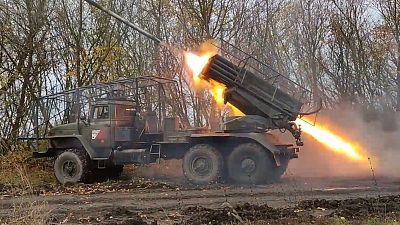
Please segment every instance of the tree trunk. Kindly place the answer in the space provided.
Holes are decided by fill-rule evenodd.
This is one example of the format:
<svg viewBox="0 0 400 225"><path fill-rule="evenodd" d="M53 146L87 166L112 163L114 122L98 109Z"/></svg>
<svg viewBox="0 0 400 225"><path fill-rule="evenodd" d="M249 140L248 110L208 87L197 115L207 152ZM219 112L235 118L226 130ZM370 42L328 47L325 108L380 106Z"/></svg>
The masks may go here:
<svg viewBox="0 0 400 225"><path fill-rule="evenodd" d="M20 98L19 104L17 108L15 120L12 127L11 136L11 140L15 140L18 136L19 134L19 130L21 126L21 123L24 117L24 115L26 111L26 104L25 106L26 101L27 89L29 80L27 76L24 76L23 85L22 83Z"/></svg>
<svg viewBox="0 0 400 225"><path fill-rule="evenodd" d="M400 40L397 45L397 60L396 65L397 69L396 71L397 95L397 100L396 111L399 112L400 112Z"/></svg>
<svg viewBox="0 0 400 225"><path fill-rule="evenodd" d="M83 15L83 4L82 0L80 0L79 11L79 21L78 34L76 46L76 67L77 67L76 71L77 83L78 87L82 86L81 71L81 41L82 37Z"/></svg>

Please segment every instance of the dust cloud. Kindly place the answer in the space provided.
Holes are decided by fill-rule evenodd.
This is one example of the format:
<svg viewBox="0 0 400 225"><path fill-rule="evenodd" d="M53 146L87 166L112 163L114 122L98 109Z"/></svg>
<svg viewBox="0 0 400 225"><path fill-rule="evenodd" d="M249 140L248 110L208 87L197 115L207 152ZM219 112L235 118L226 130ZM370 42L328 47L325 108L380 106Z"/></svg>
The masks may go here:
<svg viewBox="0 0 400 225"><path fill-rule="evenodd" d="M149 178L174 180L172 179L179 179L183 177L182 168L182 164L181 160L178 160L175 159L171 160L162 160L158 163L150 164L136 167L129 173L135 174L135 176Z"/></svg>
<svg viewBox="0 0 400 225"><path fill-rule="evenodd" d="M328 176L335 177L372 177L371 165L376 177L388 176L391 177L400 177L400 140L400 130L396 125L400 121L400 117L394 113L384 112L385 113L346 106L341 106L336 109L323 111L319 113L315 120L317 125L320 125L330 129L334 133L340 136L347 141L358 146L357 148L366 158L370 158L371 164L368 162L353 161L345 156L333 152L326 146L318 142L313 138L307 134L303 133L304 146L300 149L299 158L291 161L288 171L298 176L307 177L324 177ZM315 118L308 118L313 121ZM286 136L284 139L288 140Z"/></svg>

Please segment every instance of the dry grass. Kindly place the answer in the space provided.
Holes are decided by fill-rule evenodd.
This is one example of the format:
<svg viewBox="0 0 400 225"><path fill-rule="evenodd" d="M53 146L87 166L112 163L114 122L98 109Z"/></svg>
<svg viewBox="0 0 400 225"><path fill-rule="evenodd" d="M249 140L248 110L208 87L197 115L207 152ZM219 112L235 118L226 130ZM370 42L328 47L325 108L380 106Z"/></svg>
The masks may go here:
<svg viewBox="0 0 400 225"><path fill-rule="evenodd" d="M337 217L330 219L319 220L321 221L305 222L301 223L294 221L286 221L286 223L280 223L278 224L309 225L400 225L400 221L393 219L378 219L374 218L366 219L363 221L350 221L343 218ZM247 222L236 224L237 225L272 225L277 224L276 221L247 221ZM229 224L232 225L234 224Z"/></svg>
<svg viewBox="0 0 400 225"><path fill-rule="evenodd" d="M49 223L50 217L50 211L46 208L47 204L46 202L37 201L31 196L25 196L21 197L16 198L12 207L12 213L7 217L3 219L3 221L0 220L0 224L21 225L44 225Z"/></svg>
<svg viewBox="0 0 400 225"><path fill-rule="evenodd" d="M40 225L48 224L50 217L50 212L47 208L47 203L39 200L35 193L35 189L42 185L46 185L55 183L54 176L49 167L49 163L44 160L33 159L30 152L26 151L16 151L0 157L0 189L8 195L14 196L11 205L1 205L1 207L6 207L11 209L9 214L2 218L0 216L0 224L25 225Z"/></svg>
<svg viewBox="0 0 400 225"><path fill-rule="evenodd" d="M349 221L343 218L339 218L337 217L335 218L330 220L326 222L326 225L369 225L400 225L400 222L397 221L393 219L387 219L389 220L382 219L370 218L363 221ZM303 224L306 225L307 223Z"/></svg>
<svg viewBox="0 0 400 225"><path fill-rule="evenodd" d="M50 217L50 211L46 207L47 203L44 201L37 200L37 196L33 195L33 189L31 184L25 171L20 168L15 172L20 176L20 181L18 185L18 189L23 188L25 192L24 195L14 197L12 203L10 207L12 210L10 214L4 218L0 218L0 224L23 225L41 225L48 224ZM18 190L11 190L11 192L18 192Z"/></svg>
<svg viewBox="0 0 400 225"><path fill-rule="evenodd" d="M31 189L37 186L50 185L56 185L56 180L53 174L52 167L52 159L36 159L32 158L32 153L27 150L20 150L16 151L10 152L4 156L0 156L0 190L5 188L22 189Z"/></svg>

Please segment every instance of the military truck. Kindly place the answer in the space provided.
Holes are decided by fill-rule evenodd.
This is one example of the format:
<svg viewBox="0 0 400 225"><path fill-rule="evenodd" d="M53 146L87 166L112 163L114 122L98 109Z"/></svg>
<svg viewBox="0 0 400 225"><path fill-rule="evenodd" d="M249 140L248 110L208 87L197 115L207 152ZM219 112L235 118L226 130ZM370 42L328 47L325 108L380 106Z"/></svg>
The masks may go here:
<svg viewBox="0 0 400 225"><path fill-rule="evenodd" d="M206 79L214 79L226 85L225 100L242 110L246 115L238 117L226 117L220 130L214 131L203 128L184 128L177 117L169 116L171 103L167 101L165 91L169 85L176 86L176 81L160 77L148 76L120 80L109 83L93 85L42 97L37 101L33 110L33 131L30 137L21 137L33 148L35 157L55 157L54 168L56 179L61 183L86 182L97 176L119 177L125 164L145 164L154 163L160 160L182 159L182 172L190 182L197 184L206 184L228 179L238 183L260 183L276 181L285 172L290 159L297 157L298 146L281 143L270 131L274 129L288 129L297 140L297 145L302 145L300 138L300 130L292 121L297 118L302 103L248 70L238 67L218 54L210 59L210 63L203 72Z"/></svg>
<svg viewBox="0 0 400 225"><path fill-rule="evenodd" d="M298 116L302 115L301 111L306 95L311 95L309 91L274 70L268 65L247 54L229 43L224 42L218 54L211 58L201 74L203 79L216 81L226 86L224 97L225 103L229 102L243 112L244 116L224 118L220 130L212 130L205 128L189 128L182 125L172 109L176 99L167 99L165 90L181 91L174 80L155 76L145 76L123 79L107 83L96 84L50 95L38 99L32 110L32 131L20 139L26 141L32 149L35 157L55 157L54 168L56 179L63 184L89 181L95 177L119 177L125 164L147 164L172 159L182 159L182 172L188 180L195 184L207 184L227 180L239 183L258 183L273 182L280 178L287 168L290 159L297 158L297 153L301 144L301 130L294 122ZM275 134L271 134L273 130L290 131L296 140L295 144L280 142ZM135 29L136 27L113 13L105 11ZM103 10L101 6L90 0L84 0ZM150 36L154 41L159 42L157 38ZM146 32L138 30L148 36Z"/></svg>

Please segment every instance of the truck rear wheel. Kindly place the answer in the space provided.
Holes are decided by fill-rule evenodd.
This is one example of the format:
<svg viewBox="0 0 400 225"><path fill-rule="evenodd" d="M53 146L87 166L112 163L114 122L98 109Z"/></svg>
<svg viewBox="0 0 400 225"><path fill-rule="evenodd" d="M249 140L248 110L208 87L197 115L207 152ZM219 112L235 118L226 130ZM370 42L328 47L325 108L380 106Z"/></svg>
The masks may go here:
<svg viewBox="0 0 400 225"><path fill-rule="evenodd" d="M197 144L189 149L189 150L184 156L182 165L184 174L187 179L191 182L195 184L200 184L200 185L213 183L217 181L222 176L223 168L223 159L221 155L213 146L206 144Z"/></svg>
<svg viewBox="0 0 400 225"><path fill-rule="evenodd" d="M55 175L58 181L62 184L72 183L72 184L80 182L86 182L89 177L90 170L89 163L90 161L87 155L83 150L75 149L69 149L59 154L55 161L54 166Z"/></svg>
<svg viewBox="0 0 400 225"><path fill-rule="evenodd" d="M230 178L234 181L238 183L245 184L255 184L264 183L273 180L275 169L274 163L265 150L260 145L253 143L244 143L246 144L241 144L234 148L234 149L230 154L227 161L228 167L228 171Z"/></svg>

